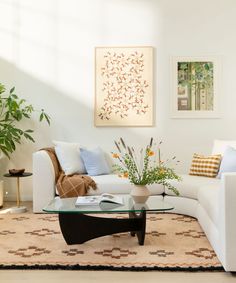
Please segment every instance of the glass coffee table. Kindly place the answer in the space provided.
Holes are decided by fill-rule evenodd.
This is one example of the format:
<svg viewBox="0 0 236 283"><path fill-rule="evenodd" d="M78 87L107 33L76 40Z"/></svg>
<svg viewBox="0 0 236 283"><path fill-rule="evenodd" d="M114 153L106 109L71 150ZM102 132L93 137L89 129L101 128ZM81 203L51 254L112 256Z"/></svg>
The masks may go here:
<svg viewBox="0 0 236 283"><path fill-rule="evenodd" d="M76 207L75 204L77 198L62 198L57 197L50 202L51 203L42 210L48 213L59 213L59 222L62 234L65 240L68 245L81 244L89 240L99 237L112 234L124 232L130 232L131 236L137 236L139 245L144 245L146 225L146 212L162 212L172 210L174 207L164 201L160 200L155 196L150 196L145 204L136 204L130 195L125 195L123 198L124 205L120 205L108 203L102 203L97 206L84 206ZM121 218L111 217L115 213L123 213ZM108 217L98 217L102 213L109 213ZM124 213L127 213L129 217L123 218Z"/></svg>

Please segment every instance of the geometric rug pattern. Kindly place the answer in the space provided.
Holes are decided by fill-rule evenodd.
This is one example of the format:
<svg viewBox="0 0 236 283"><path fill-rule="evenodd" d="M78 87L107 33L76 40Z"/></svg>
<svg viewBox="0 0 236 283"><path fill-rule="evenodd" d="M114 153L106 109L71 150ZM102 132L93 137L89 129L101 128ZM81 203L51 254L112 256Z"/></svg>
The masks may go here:
<svg viewBox="0 0 236 283"><path fill-rule="evenodd" d="M67 245L64 240L60 230L57 214L25 214L19 215L15 214L5 214L0 216L0 269L50 269L121 270L223 270L222 266L200 226L196 220L192 217L168 213L148 214L147 219L146 234L144 246L139 246L136 237L131 237L129 233L121 233L98 238L79 245ZM127 218L127 214L111 214L102 216L105 217Z"/></svg>

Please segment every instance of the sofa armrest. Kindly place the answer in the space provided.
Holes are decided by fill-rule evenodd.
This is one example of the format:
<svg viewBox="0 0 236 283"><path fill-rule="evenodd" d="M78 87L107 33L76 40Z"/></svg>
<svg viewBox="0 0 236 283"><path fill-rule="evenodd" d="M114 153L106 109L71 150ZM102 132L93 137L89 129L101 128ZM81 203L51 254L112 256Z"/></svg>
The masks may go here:
<svg viewBox="0 0 236 283"><path fill-rule="evenodd" d="M222 253L221 257L223 262L222 262L226 271L236 271L236 226L235 222L236 210L236 173L222 173L221 187L219 195L219 236L220 244L222 245L221 249Z"/></svg>
<svg viewBox="0 0 236 283"><path fill-rule="evenodd" d="M42 212L42 208L46 206L55 196L55 174L53 165L49 156L46 151L42 150L38 151L33 154L33 212L38 213L36 212L41 213Z"/></svg>

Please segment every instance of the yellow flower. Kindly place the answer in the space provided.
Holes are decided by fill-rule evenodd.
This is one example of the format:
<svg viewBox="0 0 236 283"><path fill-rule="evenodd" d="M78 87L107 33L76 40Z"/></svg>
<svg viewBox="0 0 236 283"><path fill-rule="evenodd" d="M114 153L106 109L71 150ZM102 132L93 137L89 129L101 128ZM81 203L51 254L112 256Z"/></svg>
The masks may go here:
<svg viewBox="0 0 236 283"><path fill-rule="evenodd" d="M160 174L164 174L165 173L165 169L161 168L159 172Z"/></svg>
<svg viewBox="0 0 236 283"><path fill-rule="evenodd" d="M124 178L128 178L129 175L128 172L125 172L123 175Z"/></svg>
<svg viewBox="0 0 236 283"><path fill-rule="evenodd" d="M113 153L112 156L114 158L119 158L119 155L117 153Z"/></svg>
<svg viewBox="0 0 236 283"><path fill-rule="evenodd" d="M148 152L148 156L154 156L155 152L154 154L154 151L149 150Z"/></svg>

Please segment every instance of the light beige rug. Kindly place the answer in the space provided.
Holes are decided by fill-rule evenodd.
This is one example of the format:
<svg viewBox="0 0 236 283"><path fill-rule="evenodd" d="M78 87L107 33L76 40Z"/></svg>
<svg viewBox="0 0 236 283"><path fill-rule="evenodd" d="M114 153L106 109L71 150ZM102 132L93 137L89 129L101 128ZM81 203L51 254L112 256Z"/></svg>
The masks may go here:
<svg viewBox="0 0 236 283"><path fill-rule="evenodd" d="M144 246L139 246L136 237L132 237L127 233L118 234L97 238L80 245L67 245L64 240L61 234L57 215L51 214L30 214L12 215L9 214L5 215L0 215L0 268L37 269L100 269L125 270L222 270L222 267L199 224L194 218L181 215L171 214L148 214L145 243ZM119 214L112 217L125 217L125 215Z"/></svg>

